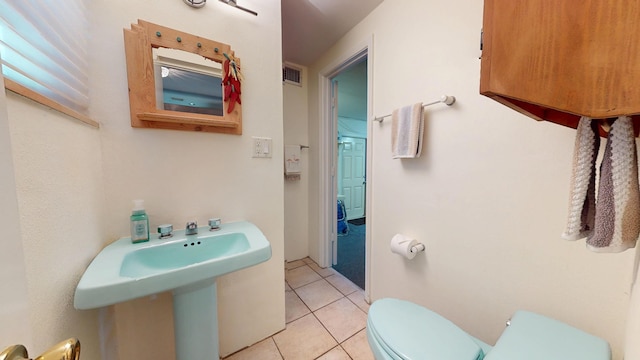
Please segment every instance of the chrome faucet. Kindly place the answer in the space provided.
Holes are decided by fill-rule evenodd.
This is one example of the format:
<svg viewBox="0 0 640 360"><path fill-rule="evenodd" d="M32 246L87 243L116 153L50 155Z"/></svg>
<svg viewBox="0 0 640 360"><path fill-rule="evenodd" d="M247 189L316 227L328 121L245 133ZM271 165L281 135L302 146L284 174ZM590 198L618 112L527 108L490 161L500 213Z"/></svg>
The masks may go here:
<svg viewBox="0 0 640 360"><path fill-rule="evenodd" d="M219 218L210 218L208 222L210 227L210 231L215 231L220 230L221 223L221 219Z"/></svg>
<svg viewBox="0 0 640 360"><path fill-rule="evenodd" d="M198 233L198 230L197 221L191 221L186 223L185 234L188 235L194 235Z"/></svg>
<svg viewBox="0 0 640 360"><path fill-rule="evenodd" d="M173 236L172 232L174 227L170 224L162 224L164 225L159 225L157 231L159 235L159 239L164 239L169 238Z"/></svg>

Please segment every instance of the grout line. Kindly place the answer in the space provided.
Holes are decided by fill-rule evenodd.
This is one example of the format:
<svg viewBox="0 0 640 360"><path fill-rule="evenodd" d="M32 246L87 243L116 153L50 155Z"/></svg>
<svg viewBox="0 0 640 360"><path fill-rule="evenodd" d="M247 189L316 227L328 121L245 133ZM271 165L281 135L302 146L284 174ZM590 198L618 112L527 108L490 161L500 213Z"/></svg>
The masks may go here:
<svg viewBox="0 0 640 360"><path fill-rule="evenodd" d="M300 301L307 309L310 312L305 314L304 314L297 318L285 323L285 328L286 330L286 325L307 315L310 313L314 313L313 312L309 307L300 297L295 291L294 289L293 291L296 296ZM286 317L286 301L285 303L285 319Z"/></svg>
<svg viewBox="0 0 640 360"><path fill-rule="evenodd" d="M316 280L315 280L309 283L307 283L303 285L299 286L296 288L291 287L291 284L290 286L292 289L294 291L301 288L323 280L327 281L323 278L320 279Z"/></svg>
<svg viewBox="0 0 640 360"><path fill-rule="evenodd" d="M353 357L340 345L342 344L339 344L334 347L330 349L324 353L314 359L316 360L327 354L337 348L339 348L347 355L349 359L353 360Z"/></svg>
<svg viewBox="0 0 640 360"><path fill-rule="evenodd" d="M329 330L324 324L317 316L315 312L311 312L316 319L327 332L336 342L338 345L330 349L316 358L317 360L320 356L321 357L332 350L337 347L340 347L343 351L350 358L348 359L353 359L349 353L342 346L343 342L344 343L355 336L361 332L361 331L366 330L366 327L357 331L352 335L346 338L344 341L340 342L338 340ZM342 299L339 299L331 303L332 304ZM331 305L329 304L324 307ZM317 311L321 309L316 310Z"/></svg>
<svg viewBox="0 0 640 360"><path fill-rule="evenodd" d="M359 330L354 334L346 339L344 341L340 342L336 339L326 327L322 321L316 314L316 312L337 302L343 299L347 299L347 301L351 302L359 311L363 312L364 315L368 315L349 299L345 296L342 296L342 297L325 305L320 308L316 310L311 312L314 316L327 331L334 339L338 344L342 344L350 338L364 329L366 329L366 325L365 323L365 328Z"/></svg>
<svg viewBox="0 0 640 360"><path fill-rule="evenodd" d="M336 300L332 301L329 303L321 307L314 311L311 311L314 313L322 309L339 301L343 299L344 298L345 298L343 295L342 297Z"/></svg>
<svg viewBox="0 0 640 360"><path fill-rule="evenodd" d="M345 298L366 316L368 316L366 311L348 297L359 291L365 291L361 289L345 276L334 270L334 273L323 277L319 272L315 270L307 263L303 261L303 265L293 268L294 269L304 266L309 267L312 271L322 278L300 286L296 288L294 288L285 280L296 296L310 312L290 321L285 324L285 329L288 324L292 322L300 319L310 314L316 319L329 335L333 338L337 345L315 358L318 359L331 351L337 347L340 347L345 354L351 359L353 358L342 346L342 344L351 339L364 330L366 330L366 326L347 338L340 343L335 337L318 317L316 312ZM324 280L339 293L341 297L315 310L311 310L309 306L300 297L296 290L320 281ZM345 294L327 279L332 276L341 277L355 286L357 289L347 294ZM280 355L284 360L284 357L281 352L272 336L272 340L276 345L276 347L280 353ZM293 269L284 269L288 271Z"/></svg>
<svg viewBox="0 0 640 360"><path fill-rule="evenodd" d="M357 309L361 311L368 317L368 313L365 311L352 300L347 296L344 297L351 302Z"/></svg>
<svg viewBox="0 0 640 360"><path fill-rule="evenodd" d="M340 344L340 343L335 337L324 324L317 316L315 313L316 312L312 312L313 315L316 319L327 332L334 340L339 346ZM333 349L332 347L329 351L332 349Z"/></svg>
<svg viewBox="0 0 640 360"><path fill-rule="evenodd" d="M366 325L365 328L362 329L357 331L356 333L350 336L346 339L339 345L341 345L346 342L353 338L363 331L366 331ZM344 351L348 353L346 350Z"/></svg>
<svg viewBox="0 0 640 360"><path fill-rule="evenodd" d="M337 290L346 297L347 296L359 291L360 288L352 282L347 278L343 276L341 276L344 280L348 281L356 287L358 288L347 294L344 293L334 285L328 280L327 281L328 282ZM337 275L332 275L327 277L328 278L332 276L336 276ZM324 279L326 280L326 278Z"/></svg>
<svg viewBox="0 0 640 360"><path fill-rule="evenodd" d="M295 269L303 266L307 266L322 278L303 285L302 285L297 288L293 288L289 282L285 278L285 282L291 290L284 290L287 291L292 291L295 295L303 304L309 312L297 318L285 323L285 328L268 337L274 344L278 352L281 359L285 359L274 337L278 334L286 330L289 324L311 314L316 319L329 335L333 338L337 345L331 348L327 351L316 358L317 359L323 356L334 349L339 347L350 359L354 358L342 346L342 344L351 339L362 331L366 329L366 327L358 331L344 340L343 342L339 342L319 318L317 317L316 312L332 304L345 298L366 315L367 313L348 297L358 291L358 289L346 295L326 279L328 277L339 274L338 272L332 274L324 277L312 268L307 262L302 265L291 269L285 269L285 271ZM319 281L324 280L341 294L341 297L313 311L309 307L300 297L296 290ZM230 354L227 358L235 354L245 350L255 345L254 344L238 351L233 354ZM350 280L343 276L346 280L352 282ZM285 314L286 312L286 302L285 304Z"/></svg>
<svg viewBox="0 0 640 360"><path fill-rule="evenodd" d="M307 266L307 264L302 264L302 265L289 268L286 268L285 266L285 271L289 271L297 269L304 266Z"/></svg>
<svg viewBox="0 0 640 360"><path fill-rule="evenodd" d="M296 288L298 288L312 283L320 280L324 279L324 278L309 266L306 263L305 265L294 268L297 269L305 266L307 267L317 275L321 278L320 279L312 281L312 282L301 285ZM286 279L286 275L285 278L285 282L293 289L295 289L291 285ZM289 271L288 270L284 270L287 271ZM288 269L290 270L292 269Z"/></svg>
<svg viewBox="0 0 640 360"><path fill-rule="evenodd" d="M284 356L281 351L277 343L273 337L272 335L270 338L271 340L275 346L279 354L281 359L284 359Z"/></svg>

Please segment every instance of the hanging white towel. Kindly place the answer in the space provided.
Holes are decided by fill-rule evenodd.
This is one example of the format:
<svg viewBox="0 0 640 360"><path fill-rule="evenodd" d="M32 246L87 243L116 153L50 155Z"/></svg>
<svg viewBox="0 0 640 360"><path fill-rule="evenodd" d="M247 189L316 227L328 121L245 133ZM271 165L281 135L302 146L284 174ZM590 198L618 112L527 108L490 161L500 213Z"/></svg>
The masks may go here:
<svg viewBox="0 0 640 360"><path fill-rule="evenodd" d="M423 113L423 107L422 103L418 103L407 106L397 109L392 112L392 156L394 159L403 158L416 158L420 156L422 147L424 126Z"/></svg>
<svg viewBox="0 0 640 360"><path fill-rule="evenodd" d="M301 176L301 162L300 157L301 153L301 149L300 145L285 145L284 156L285 154L285 160L284 164L285 172L285 178L288 180L300 180Z"/></svg>
<svg viewBox="0 0 640 360"><path fill-rule="evenodd" d="M620 252L635 247L637 239L640 233L640 195L636 146L632 121L630 117L622 116L615 120L610 129L601 166L595 217L595 226L594 231L587 239L588 248L597 252Z"/></svg>
<svg viewBox="0 0 640 360"><path fill-rule="evenodd" d="M596 160L600 143L600 138L597 129L597 123L590 118L586 117L581 117L578 124L574 149L570 196L567 225L562 237L567 240L578 240L586 237L592 234L594 227L595 220L596 198L595 190L596 186Z"/></svg>

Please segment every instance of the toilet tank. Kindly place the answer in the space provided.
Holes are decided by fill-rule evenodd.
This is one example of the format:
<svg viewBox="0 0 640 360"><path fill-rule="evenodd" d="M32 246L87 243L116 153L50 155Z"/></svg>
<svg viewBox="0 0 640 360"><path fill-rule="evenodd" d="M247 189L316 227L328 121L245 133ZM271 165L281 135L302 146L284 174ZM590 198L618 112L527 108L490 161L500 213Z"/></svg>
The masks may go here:
<svg viewBox="0 0 640 360"><path fill-rule="evenodd" d="M611 350L609 344L604 340L561 322L535 313L524 311L517 311L510 320L510 324L505 330L494 347L483 360L569 360L573 359L586 360L611 360Z"/></svg>

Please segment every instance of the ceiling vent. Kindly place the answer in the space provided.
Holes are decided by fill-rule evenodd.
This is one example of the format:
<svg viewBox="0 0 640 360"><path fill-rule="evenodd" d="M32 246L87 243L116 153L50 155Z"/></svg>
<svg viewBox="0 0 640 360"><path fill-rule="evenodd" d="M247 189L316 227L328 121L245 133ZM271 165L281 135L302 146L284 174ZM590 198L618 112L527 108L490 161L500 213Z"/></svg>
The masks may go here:
<svg viewBox="0 0 640 360"><path fill-rule="evenodd" d="M286 83L298 86L302 86L301 79L301 69L293 67L289 65L284 65L282 69L283 71L283 82Z"/></svg>

